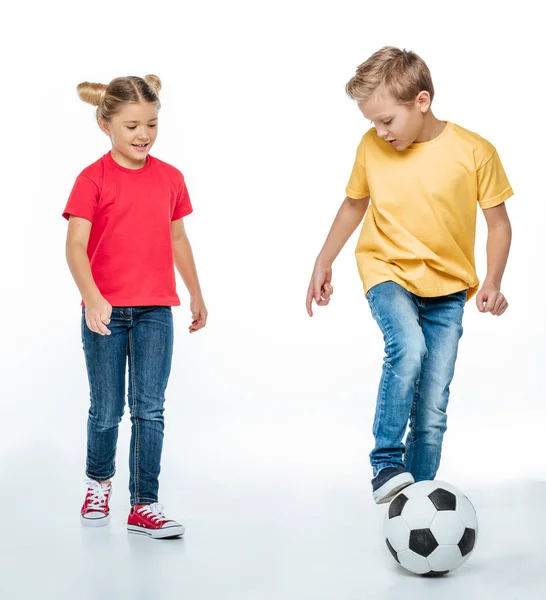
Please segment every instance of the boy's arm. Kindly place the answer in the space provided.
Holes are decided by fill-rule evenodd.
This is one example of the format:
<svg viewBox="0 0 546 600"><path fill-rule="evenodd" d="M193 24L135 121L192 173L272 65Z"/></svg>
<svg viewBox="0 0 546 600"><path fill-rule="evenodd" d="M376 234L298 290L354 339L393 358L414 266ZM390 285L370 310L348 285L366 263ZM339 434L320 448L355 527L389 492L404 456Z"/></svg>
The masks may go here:
<svg viewBox="0 0 546 600"><path fill-rule="evenodd" d="M356 199L346 197L335 218L323 247L316 260L315 265L307 295L306 303L308 315L313 317L312 308L313 298L318 306L328 305L333 289L331 285L332 269L332 264L347 241L361 222L368 207L370 198Z"/></svg>
<svg viewBox="0 0 546 600"><path fill-rule="evenodd" d="M483 210L488 229L487 246L487 274L482 286L476 297L476 303L481 313L490 312L494 315L499 316L503 314L508 306L506 299L500 291L502 279L507 262L511 241L511 226L504 202L497 206Z"/></svg>

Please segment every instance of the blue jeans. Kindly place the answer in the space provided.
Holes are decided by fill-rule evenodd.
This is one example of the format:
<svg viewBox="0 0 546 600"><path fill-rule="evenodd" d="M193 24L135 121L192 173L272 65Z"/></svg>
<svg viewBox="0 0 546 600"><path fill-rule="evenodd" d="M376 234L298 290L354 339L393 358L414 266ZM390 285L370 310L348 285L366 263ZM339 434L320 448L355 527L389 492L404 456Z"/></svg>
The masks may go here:
<svg viewBox="0 0 546 600"><path fill-rule="evenodd" d="M385 343L385 354L378 394L373 430L376 445L370 455L374 476L384 467L395 467L405 469L413 475L415 481L433 480L439 467L443 437L447 427L446 411L449 397L449 388L454 372L459 340L463 332L462 320L466 298L466 290L445 296L426 298L415 295L392 281L375 285L366 295L374 318L382 331ZM409 421L409 430L403 443Z"/></svg>
<svg viewBox="0 0 546 600"><path fill-rule="evenodd" d="M115 458L119 424L124 413L126 372L128 363L128 401L132 423L129 461L130 473L129 489L131 505L158 502L159 477L164 431L164 410L165 392L170 374L173 350L173 322L171 306L114 308L109 326L112 335L102 336L93 332L85 324L85 306L82 310L82 338L90 389L90 406L87 429L87 464L86 473L89 478L100 481L109 480L115 473Z"/></svg>

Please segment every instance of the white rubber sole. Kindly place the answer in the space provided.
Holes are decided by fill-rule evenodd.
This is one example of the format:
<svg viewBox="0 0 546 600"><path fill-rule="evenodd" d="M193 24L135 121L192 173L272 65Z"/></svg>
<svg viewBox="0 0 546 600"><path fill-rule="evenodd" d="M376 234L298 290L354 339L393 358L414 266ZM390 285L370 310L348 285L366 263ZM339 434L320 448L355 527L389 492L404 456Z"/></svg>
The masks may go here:
<svg viewBox="0 0 546 600"><path fill-rule="evenodd" d="M108 525L110 521L110 514L102 517L96 518L87 518L80 514L80 521L83 526L88 527L100 527Z"/></svg>
<svg viewBox="0 0 546 600"><path fill-rule="evenodd" d="M155 530L133 525L127 525L127 529L129 533L143 535L155 539L159 539L183 536L185 532L185 527L181 525L170 526Z"/></svg>
<svg viewBox="0 0 546 600"><path fill-rule="evenodd" d="M373 497L376 504L381 504L390 502L397 494L405 488L414 483L414 477L409 473L405 472L394 476L379 488L373 492Z"/></svg>

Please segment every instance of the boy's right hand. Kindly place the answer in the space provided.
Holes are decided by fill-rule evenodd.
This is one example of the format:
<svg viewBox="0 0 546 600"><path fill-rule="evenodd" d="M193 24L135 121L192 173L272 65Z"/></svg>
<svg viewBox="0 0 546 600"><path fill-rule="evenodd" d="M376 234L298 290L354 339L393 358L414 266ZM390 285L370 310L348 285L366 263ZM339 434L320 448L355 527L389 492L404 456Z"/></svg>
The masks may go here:
<svg viewBox="0 0 546 600"><path fill-rule="evenodd" d="M101 335L110 335L111 331L106 327L110 322L112 311L112 306L102 297L102 295L85 302L85 313L87 326L92 331Z"/></svg>
<svg viewBox="0 0 546 600"><path fill-rule="evenodd" d="M315 264L307 294L306 305L309 316L313 317L312 306L313 298L318 306L325 306L329 304L330 298L334 291L331 284L332 274L332 268Z"/></svg>

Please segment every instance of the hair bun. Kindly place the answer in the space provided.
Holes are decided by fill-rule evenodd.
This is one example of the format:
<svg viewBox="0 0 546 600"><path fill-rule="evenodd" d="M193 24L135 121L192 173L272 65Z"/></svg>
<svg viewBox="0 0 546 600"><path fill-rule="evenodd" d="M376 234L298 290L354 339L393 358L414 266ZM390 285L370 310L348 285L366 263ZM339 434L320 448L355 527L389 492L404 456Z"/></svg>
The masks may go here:
<svg viewBox="0 0 546 600"><path fill-rule="evenodd" d="M144 76L144 78L145 82L153 89L156 94L157 95L158 95L161 89L162 85L160 78L158 76L151 74Z"/></svg>
<svg viewBox="0 0 546 600"><path fill-rule="evenodd" d="M98 106L103 99L107 89L107 85L98 83L82 82L77 86L77 90L79 95L82 100L94 106Z"/></svg>

